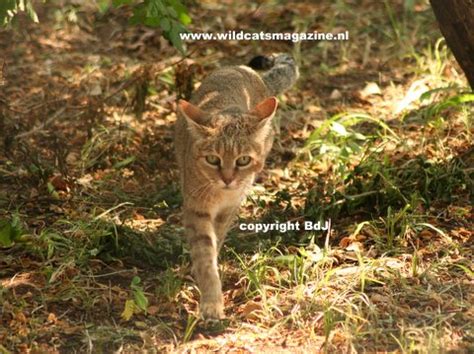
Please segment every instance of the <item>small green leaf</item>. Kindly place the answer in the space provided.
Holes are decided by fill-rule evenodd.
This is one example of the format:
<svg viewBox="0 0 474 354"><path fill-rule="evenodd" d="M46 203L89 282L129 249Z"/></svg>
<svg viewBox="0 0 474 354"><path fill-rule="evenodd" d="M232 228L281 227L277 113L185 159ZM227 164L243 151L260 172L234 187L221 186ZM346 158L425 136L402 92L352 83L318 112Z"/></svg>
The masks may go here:
<svg viewBox="0 0 474 354"><path fill-rule="evenodd" d="M405 0L404 3L404 9L409 12L413 12L415 4L415 1L413 0Z"/></svg>
<svg viewBox="0 0 474 354"><path fill-rule="evenodd" d="M12 16L13 13L14 15L17 11L17 4L15 0L6 0L4 1L0 1L0 25L5 25L11 20Z"/></svg>
<svg viewBox="0 0 474 354"><path fill-rule="evenodd" d="M0 225L0 246L5 247L9 247L13 244L12 233L12 229L10 223L6 222L1 222Z"/></svg>
<svg viewBox="0 0 474 354"><path fill-rule="evenodd" d="M184 25L187 25L191 23L192 21L191 17L188 14L184 12L180 13L179 14L179 18L180 22Z"/></svg>
<svg viewBox="0 0 474 354"><path fill-rule="evenodd" d="M291 255L281 255L274 257L274 260L279 263L288 264L293 262L298 258L296 257L298 256L294 255L289 254Z"/></svg>
<svg viewBox="0 0 474 354"><path fill-rule="evenodd" d="M455 266L459 268L465 272L469 277L474 278L474 271L471 270L471 269L464 265L460 264L455 264Z"/></svg>
<svg viewBox="0 0 474 354"><path fill-rule="evenodd" d="M164 3L162 2L165 0L149 0L151 4L152 4L156 7L158 12L162 14L160 15L166 15L166 11L167 9Z"/></svg>
<svg viewBox="0 0 474 354"><path fill-rule="evenodd" d="M159 8L156 3L152 2L150 3L148 3L148 5L146 8L146 16L150 18L157 18L161 17L162 13L161 13Z"/></svg>
<svg viewBox="0 0 474 354"><path fill-rule="evenodd" d="M178 22L172 21L172 26L170 31L166 33L173 46L176 48L183 54L185 53L185 50L181 39L180 34L181 33L185 31L185 28Z"/></svg>
<svg viewBox="0 0 474 354"><path fill-rule="evenodd" d="M48 181L47 186L48 191L52 196L53 198L58 199L59 199L59 195L55 188L50 181L49 183Z"/></svg>
<svg viewBox="0 0 474 354"><path fill-rule="evenodd" d="M157 17L147 17L143 22L146 26L155 28L160 26L160 19Z"/></svg>
<svg viewBox="0 0 474 354"><path fill-rule="evenodd" d="M457 96L454 97L454 102L458 104L461 103L461 104L464 103L474 102L474 93L467 93L465 94L461 94Z"/></svg>
<svg viewBox="0 0 474 354"><path fill-rule="evenodd" d="M38 22L38 18L36 13L33 8L31 0L2 0L0 3L0 26L7 25L18 12L26 12L29 16L34 22Z"/></svg>
<svg viewBox="0 0 474 354"><path fill-rule="evenodd" d="M178 14L176 10L172 7L168 6L167 9L166 7L168 15L172 17L177 19L178 18Z"/></svg>
<svg viewBox="0 0 474 354"><path fill-rule="evenodd" d="M186 342L190 340L193 334L197 324L199 322L199 318L189 315L187 320L186 329L185 327L183 342Z"/></svg>
<svg viewBox="0 0 474 354"><path fill-rule="evenodd" d="M360 133L356 132L354 133L353 134L354 138L358 140L363 140L361 141L367 140L367 137L364 135Z"/></svg>
<svg viewBox="0 0 474 354"><path fill-rule="evenodd" d="M131 283L131 286L134 298L134 302L137 308L142 311L147 312L148 304L148 300L145 295L141 286L140 285L141 281L140 277L136 276L134 276Z"/></svg>
<svg viewBox="0 0 474 354"><path fill-rule="evenodd" d="M135 276L132 278L131 285L132 288L137 286L139 285L141 281L140 277L136 276Z"/></svg>
<svg viewBox="0 0 474 354"><path fill-rule="evenodd" d="M171 28L171 21L167 18L163 18L160 22L160 26L163 30L164 31L168 32Z"/></svg>
<svg viewBox="0 0 474 354"><path fill-rule="evenodd" d="M432 95L433 95L440 92L446 92L454 90L455 88L451 86L447 86L449 87L434 88L436 89L429 90L425 92L421 95L419 99L420 101L424 101L430 99Z"/></svg>
<svg viewBox="0 0 474 354"><path fill-rule="evenodd" d="M14 215L12 219L11 225L12 229L12 236L13 240L18 240L23 232L22 228L21 230L20 220L18 216L16 215Z"/></svg>
<svg viewBox="0 0 474 354"><path fill-rule="evenodd" d="M146 19L147 19L147 10L144 4L145 3L141 3L136 6L135 6L133 10L133 14L129 21L129 23L133 25L144 24Z"/></svg>
<svg viewBox="0 0 474 354"><path fill-rule="evenodd" d="M144 294L142 290L143 289L135 289L134 292L134 299L136 304L138 308L145 312L147 312L148 307L148 303L149 303L147 298Z"/></svg>
<svg viewBox="0 0 474 354"><path fill-rule="evenodd" d="M178 14L179 15L183 14L187 14L187 10L185 6L178 0L168 0L170 4L173 8Z"/></svg>
<svg viewBox="0 0 474 354"><path fill-rule="evenodd" d="M49 193L51 193L55 192L55 188L51 182L48 182L47 185L47 189Z"/></svg>
<svg viewBox="0 0 474 354"><path fill-rule="evenodd" d="M127 158L126 158L123 160L116 163L115 163L113 167L116 169L120 169L129 165L135 161L136 160L136 156L131 156Z"/></svg>
<svg viewBox="0 0 474 354"><path fill-rule="evenodd" d="M349 134L346 129L343 125L337 122L332 122L331 129L332 131L341 136L348 136Z"/></svg>
<svg viewBox="0 0 474 354"><path fill-rule="evenodd" d="M29 16L33 22L38 23L39 21L38 17L32 5L28 0L26 3L26 11Z"/></svg>
<svg viewBox="0 0 474 354"><path fill-rule="evenodd" d="M121 316L124 320L128 321L133 315L135 313L136 305L134 301L135 300L126 300L123 312L122 311Z"/></svg>
<svg viewBox="0 0 474 354"><path fill-rule="evenodd" d="M14 216L11 221L9 220L4 220L0 221L0 247L8 247L12 246L15 242L19 240L23 232L20 223L18 216Z"/></svg>

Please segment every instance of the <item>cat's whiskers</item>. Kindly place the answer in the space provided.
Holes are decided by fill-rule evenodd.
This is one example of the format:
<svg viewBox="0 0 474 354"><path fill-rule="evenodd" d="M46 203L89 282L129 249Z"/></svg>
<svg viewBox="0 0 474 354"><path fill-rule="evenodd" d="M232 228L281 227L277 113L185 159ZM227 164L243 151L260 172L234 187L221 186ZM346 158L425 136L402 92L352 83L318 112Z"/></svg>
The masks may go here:
<svg viewBox="0 0 474 354"><path fill-rule="evenodd" d="M199 185L195 188L189 192L189 195L194 198L198 198L198 197L202 196L202 193L207 191L211 185L211 182L206 182L205 184L201 185Z"/></svg>
<svg viewBox="0 0 474 354"><path fill-rule="evenodd" d="M298 76L296 64L290 55L282 54L275 57L275 69L270 69L263 77L251 69L243 66L219 69L203 81L190 102L182 100L178 101L178 116L175 135L176 155L181 173L181 187L184 203L183 223L187 237L190 243L190 251L196 279L201 293L200 310L205 318L220 318L224 317L222 292L217 259L218 254L232 220L254 179L250 163L261 169L270 150L273 140L272 118L277 107L277 95L292 85Z"/></svg>

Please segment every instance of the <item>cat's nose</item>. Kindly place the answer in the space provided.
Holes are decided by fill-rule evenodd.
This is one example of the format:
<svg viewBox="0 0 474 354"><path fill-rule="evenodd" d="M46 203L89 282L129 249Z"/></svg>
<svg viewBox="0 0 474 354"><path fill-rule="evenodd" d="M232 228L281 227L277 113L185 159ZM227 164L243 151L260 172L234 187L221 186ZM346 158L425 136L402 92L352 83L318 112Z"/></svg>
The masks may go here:
<svg viewBox="0 0 474 354"><path fill-rule="evenodd" d="M223 181L227 186L231 184L234 179L233 176L222 176L222 179Z"/></svg>
<svg viewBox="0 0 474 354"><path fill-rule="evenodd" d="M227 186L228 186L234 181L235 177L234 172L232 169L228 168L223 168L221 171L220 175L222 180L225 184Z"/></svg>

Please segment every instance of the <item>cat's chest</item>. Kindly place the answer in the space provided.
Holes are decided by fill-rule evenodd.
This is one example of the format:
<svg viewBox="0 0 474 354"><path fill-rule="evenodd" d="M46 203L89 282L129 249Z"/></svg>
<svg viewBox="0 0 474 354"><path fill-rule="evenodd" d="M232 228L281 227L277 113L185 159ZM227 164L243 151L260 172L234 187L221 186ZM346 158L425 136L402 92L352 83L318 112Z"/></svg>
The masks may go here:
<svg viewBox="0 0 474 354"><path fill-rule="evenodd" d="M229 209L237 208L241 203L245 196L245 192L241 190L233 190L227 191L226 189L215 195L214 203L213 201L210 212L214 216L218 214L222 211Z"/></svg>

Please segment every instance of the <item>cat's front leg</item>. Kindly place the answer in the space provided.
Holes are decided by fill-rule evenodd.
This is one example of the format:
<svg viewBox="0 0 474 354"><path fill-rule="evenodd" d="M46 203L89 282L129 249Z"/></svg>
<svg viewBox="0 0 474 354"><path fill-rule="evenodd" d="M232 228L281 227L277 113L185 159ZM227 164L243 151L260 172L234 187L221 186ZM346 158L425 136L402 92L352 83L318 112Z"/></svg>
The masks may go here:
<svg viewBox="0 0 474 354"><path fill-rule="evenodd" d="M237 206L225 208L217 213L216 217L214 221L214 227L217 238L217 251L219 255L219 253L225 240L226 235L231 226L234 219L238 210L238 204Z"/></svg>
<svg viewBox="0 0 474 354"><path fill-rule="evenodd" d="M212 222L212 218L210 213L202 210L198 210L191 208L184 209L184 224L186 237L189 243L194 277L195 277L201 294L200 305L200 311L202 316L207 319L221 319L225 317L221 283L218 271L217 257L218 253L217 246L217 237Z"/></svg>

